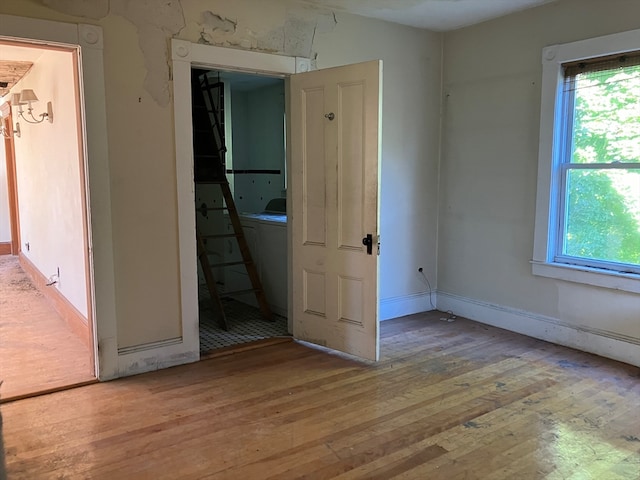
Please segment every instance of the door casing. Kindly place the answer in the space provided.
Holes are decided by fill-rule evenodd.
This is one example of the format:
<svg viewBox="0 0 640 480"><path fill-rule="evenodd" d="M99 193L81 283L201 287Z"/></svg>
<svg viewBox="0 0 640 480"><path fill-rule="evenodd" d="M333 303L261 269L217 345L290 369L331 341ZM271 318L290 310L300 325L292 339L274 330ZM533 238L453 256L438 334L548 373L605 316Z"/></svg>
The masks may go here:
<svg viewBox="0 0 640 480"><path fill-rule="evenodd" d="M199 329L196 240L195 235L195 191L193 179L193 164L190 79L192 67L229 71L236 71L285 78L285 110L289 112L289 75L311 71L310 59L277 55L197 44L173 38L171 42L173 68L175 137L176 155L176 175L178 203L178 232L181 296L182 330L182 352L199 356ZM292 292L292 273L291 256L289 252L288 259L288 311L293 313ZM290 142L290 135L287 135L287 171L291 171ZM287 237L287 251L292 252L292 233L290 228ZM291 314L288 327L292 331Z"/></svg>

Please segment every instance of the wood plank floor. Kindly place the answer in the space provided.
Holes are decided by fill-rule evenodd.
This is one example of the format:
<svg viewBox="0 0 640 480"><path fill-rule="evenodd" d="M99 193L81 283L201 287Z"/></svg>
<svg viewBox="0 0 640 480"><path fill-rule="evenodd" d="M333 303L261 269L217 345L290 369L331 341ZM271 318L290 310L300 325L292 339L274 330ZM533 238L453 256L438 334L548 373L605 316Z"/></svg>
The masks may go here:
<svg viewBox="0 0 640 480"><path fill-rule="evenodd" d="M88 350L81 340L71 331L49 302L36 288L20 267L17 256L0 256L0 379L2 383L0 394L3 401L35 394L39 392L55 390L71 385L80 384L96 379L91 373L90 357Z"/></svg>
<svg viewBox="0 0 640 480"><path fill-rule="evenodd" d="M293 342L265 347L193 364L1 405L4 421L9 479L91 478L98 479L394 479L640 479L640 369L460 319L448 324L435 312L382 322L382 361L377 364L365 363Z"/></svg>

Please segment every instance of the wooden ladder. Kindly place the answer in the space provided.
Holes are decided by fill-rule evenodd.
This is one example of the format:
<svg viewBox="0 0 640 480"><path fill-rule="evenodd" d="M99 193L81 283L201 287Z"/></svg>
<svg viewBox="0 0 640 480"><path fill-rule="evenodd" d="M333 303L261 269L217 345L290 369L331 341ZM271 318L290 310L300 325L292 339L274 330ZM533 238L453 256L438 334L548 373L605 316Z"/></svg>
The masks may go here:
<svg viewBox="0 0 640 480"><path fill-rule="evenodd" d="M225 234L203 235L197 229L197 246L198 256L203 272L208 290L214 303L218 307L220 314L220 326L227 331L229 326L225 314L221 296L217 290L212 268L219 267L225 267L244 264L251 283L252 288L233 291L224 291L224 297L254 293L262 316L269 321L274 320L246 239L237 209L226 177L224 180L211 181L206 183L218 184L221 188L226 207L212 208L216 210L227 210L234 233ZM209 238L226 238L233 237L237 241L242 260L213 263L209 261L205 240Z"/></svg>
<svg viewBox="0 0 640 480"><path fill-rule="evenodd" d="M204 135L198 142L194 139L195 179L196 183L216 184L220 186L224 201L224 207L207 208L205 205L197 210L206 215L206 210L227 210L234 233L211 235L204 235L196 228L197 244L197 253L205 278L206 284L212 300L219 310L221 327L227 330L229 326L226 317L221 296L218 291L212 269L214 267L226 267L241 264L245 266L252 288L235 291L224 291L224 297L250 293L254 293L262 315L266 320L273 321L272 314L247 242L226 174L225 160L226 148L224 134L224 117L221 113L223 109L224 84L219 80L211 83L206 72L193 72L192 73L192 95L200 90L201 94L197 108L194 96L193 118L194 132ZM237 241L242 260L221 262L213 264L209 261L209 255L206 248L206 239L234 237Z"/></svg>

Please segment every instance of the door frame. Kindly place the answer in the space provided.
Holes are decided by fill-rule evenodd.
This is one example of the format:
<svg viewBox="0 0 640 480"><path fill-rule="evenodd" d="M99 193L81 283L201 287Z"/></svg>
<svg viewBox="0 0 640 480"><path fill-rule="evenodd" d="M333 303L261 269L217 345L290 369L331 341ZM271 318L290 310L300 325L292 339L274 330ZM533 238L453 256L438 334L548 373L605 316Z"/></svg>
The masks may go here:
<svg viewBox="0 0 640 480"><path fill-rule="evenodd" d="M85 175L84 182L86 195L85 204L87 232L87 249L89 276L90 312L95 373L101 381L119 377L117 345L114 264L111 213L109 164L108 155L106 108L103 54L103 32L100 26L68 23L0 14L0 40L22 42L45 48L66 47L82 51L77 61L81 120L78 127L82 129L82 159Z"/></svg>
<svg viewBox="0 0 640 480"><path fill-rule="evenodd" d="M191 68L196 67L229 71L236 71L275 77L283 77L285 81L285 111L288 111L288 77L293 74L309 71L312 66L308 58L278 55L198 44L178 39L171 39L171 47L173 70L174 133L176 153L176 172L178 212L178 229L183 351L195 354L199 357L199 326L196 240L195 185L193 178L192 114L191 103ZM287 238L288 258L288 310L292 312L291 279L291 228L288 228ZM288 147L286 160L288 171L291 161Z"/></svg>
<svg viewBox="0 0 640 480"><path fill-rule="evenodd" d="M14 142L16 134L14 132L14 121L12 115L11 108L5 103L4 105L8 111L6 115L2 119L6 130L11 132L10 136L4 139L7 189L11 238L10 246L12 255L18 255L20 252L20 240L19 215L17 185Z"/></svg>

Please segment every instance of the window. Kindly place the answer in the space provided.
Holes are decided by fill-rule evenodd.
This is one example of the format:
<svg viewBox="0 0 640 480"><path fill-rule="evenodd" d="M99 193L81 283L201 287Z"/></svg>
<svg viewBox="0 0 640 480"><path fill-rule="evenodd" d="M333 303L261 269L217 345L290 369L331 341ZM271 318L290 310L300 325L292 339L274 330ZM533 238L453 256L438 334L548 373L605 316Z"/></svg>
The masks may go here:
<svg viewBox="0 0 640 480"><path fill-rule="evenodd" d="M640 50L640 30L547 48L543 53L543 81L537 211L533 267L534 274L632 291L640 293Z"/></svg>

